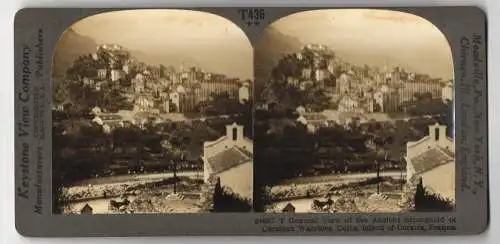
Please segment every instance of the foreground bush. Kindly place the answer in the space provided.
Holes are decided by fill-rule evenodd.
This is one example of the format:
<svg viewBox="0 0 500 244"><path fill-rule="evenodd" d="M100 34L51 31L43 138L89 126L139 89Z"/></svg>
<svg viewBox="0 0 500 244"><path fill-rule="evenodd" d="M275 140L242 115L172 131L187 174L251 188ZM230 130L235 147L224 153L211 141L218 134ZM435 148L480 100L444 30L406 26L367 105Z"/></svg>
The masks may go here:
<svg viewBox="0 0 500 244"><path fill-rule="evenodd" d="M416 189L414 200L415 211L424 212L439 212L454 211L454 205L452 201L444 198L436 194L430 192L423 186L423 182L421 178L420 179Z"/></svg>

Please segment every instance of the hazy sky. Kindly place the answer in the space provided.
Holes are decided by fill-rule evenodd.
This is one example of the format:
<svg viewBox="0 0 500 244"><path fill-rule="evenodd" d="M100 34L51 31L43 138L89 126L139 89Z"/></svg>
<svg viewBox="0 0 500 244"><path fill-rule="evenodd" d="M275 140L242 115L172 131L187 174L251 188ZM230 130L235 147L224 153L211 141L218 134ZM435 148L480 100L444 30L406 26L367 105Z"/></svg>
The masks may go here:
<svg viewBox="0 0 500 244"><path fill-rule="evenodd" d="M274 27L284 34L296 37L303 43L314 43L327 45L334 50L338 49L344 53L352 53L357 61L362 60L364 54L368 64L385 63L384 59L389 61L389 66L393 66L390 62L396 60L406 66L433 76L448 79L453 78L453 68L451 50L445 37L435 26L423 18L405 13L385 10L345 9L343 10L317 10L298 13L283 18L273 23Z"/></svg>
<svg viewBox="0 0 500 244"><path fill-rule="evenodd" d="M129 49L140 51L151 56L151 60L143 60L168 65L184 62L188 65L200 65L203 69L241 78L253 78L253 51L250 43L242 30L231 22L217 15L187 10L128 10L101 14L89 17L74 24L72 28L79 34L91 37L98 43L117 43Z"/></svg>

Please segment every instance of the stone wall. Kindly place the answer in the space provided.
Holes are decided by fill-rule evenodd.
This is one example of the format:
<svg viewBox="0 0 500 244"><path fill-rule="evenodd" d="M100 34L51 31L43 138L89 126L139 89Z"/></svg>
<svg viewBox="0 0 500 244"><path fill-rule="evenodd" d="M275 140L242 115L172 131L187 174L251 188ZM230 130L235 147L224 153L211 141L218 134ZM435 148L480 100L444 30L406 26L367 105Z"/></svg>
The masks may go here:
<svg viewBox="0 0 500 244"><path fill-rule="evenodd" d="M203 184L201 188L200 200L199 204L202 212L212 212L214 209L214 196L216 184L216 181L212 178L210 178L207 183Z"/></svg>

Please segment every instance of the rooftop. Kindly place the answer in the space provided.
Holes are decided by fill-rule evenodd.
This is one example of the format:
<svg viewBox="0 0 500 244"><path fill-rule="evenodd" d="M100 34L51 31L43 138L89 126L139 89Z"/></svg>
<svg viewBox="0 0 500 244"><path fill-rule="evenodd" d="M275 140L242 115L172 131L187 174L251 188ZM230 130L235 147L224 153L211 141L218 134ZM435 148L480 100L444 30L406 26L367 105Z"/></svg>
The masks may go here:
<svg viewBox="0 0 500 244"><path fill-rule="evenodd" d="M432 148L410 159L410 161L414 168L416 174L420 174L423 173L450 162L454 160L453 155L450 151L439 148Z"/></svg>
<svg viewBox="0 0 500 244"><path fill-rule="evenodd" d="M220 173L252 160L252 153L244 149L236 147L232 147L213 156L206 159L211 166L214 174Z"/></svg>

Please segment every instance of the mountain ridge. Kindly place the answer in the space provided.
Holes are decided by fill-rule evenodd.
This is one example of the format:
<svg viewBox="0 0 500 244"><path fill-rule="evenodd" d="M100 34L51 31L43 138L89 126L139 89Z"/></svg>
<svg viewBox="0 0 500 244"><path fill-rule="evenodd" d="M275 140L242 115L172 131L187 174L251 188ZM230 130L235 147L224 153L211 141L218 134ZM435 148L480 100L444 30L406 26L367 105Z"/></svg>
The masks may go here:
<svg viewBox="0 0 500 244"><path fill-rule="evenodd" d="M53 76L56 80L64 78L66 71L79 56L95 52L98 46L94 39L90 37L82 35L78 33L71 28L69 28L63 33L58 42L56 46L54 51L53 64Z"/></svg>

